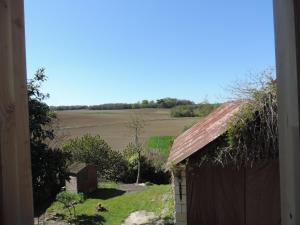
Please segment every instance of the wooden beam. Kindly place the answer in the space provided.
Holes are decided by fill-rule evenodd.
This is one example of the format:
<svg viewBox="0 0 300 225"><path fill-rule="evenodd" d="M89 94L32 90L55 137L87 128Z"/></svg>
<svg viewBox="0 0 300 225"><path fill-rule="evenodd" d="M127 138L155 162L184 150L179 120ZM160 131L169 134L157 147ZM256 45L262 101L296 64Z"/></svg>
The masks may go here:
<svg viewBox="0 0 300 225"><path fill-rule="evenodd" d="M7 225L28 225L33 224L33 210L30 155L29 134L26 76L25 47L24 16L24 11L23 0L0 0L0 103L0 197L0 224Z"/></svg>
<svg viewBox="0 0 300 225"><path fill-rule="evenodd" d="M299 21L300 11L298 0L274 0L274 7L275 29L277 79L278 85L279 117L279 137L280 159L281 198L281 216L283 225L293 225L300 224L300 151L299 112L300 91L299 87L300 77L300 41L299 36L300 26Z"/></svg>

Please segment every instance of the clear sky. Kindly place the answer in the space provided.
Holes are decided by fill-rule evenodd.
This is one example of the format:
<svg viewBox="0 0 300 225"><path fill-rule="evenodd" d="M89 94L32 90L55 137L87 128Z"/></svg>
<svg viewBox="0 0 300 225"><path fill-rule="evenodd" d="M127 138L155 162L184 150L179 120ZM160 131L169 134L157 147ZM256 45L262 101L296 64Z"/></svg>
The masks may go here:
<svg viewBox="0 0 300 225"><path fill-rule="evenodd" d="M193 100L199 102L206 99L212 102L224 100L227 95L225 91L227 85L238 79L242 79L250 72L255 73L275 65L273 23L272 0L163 0L25 0L26 45L27 49L27 70L29 79L38 67L45 67L48 80L42 89L52 96L46 101L51 105L97 104L115 102L134 102L144 99L154 100L165 97L174 97Z"/></svg>

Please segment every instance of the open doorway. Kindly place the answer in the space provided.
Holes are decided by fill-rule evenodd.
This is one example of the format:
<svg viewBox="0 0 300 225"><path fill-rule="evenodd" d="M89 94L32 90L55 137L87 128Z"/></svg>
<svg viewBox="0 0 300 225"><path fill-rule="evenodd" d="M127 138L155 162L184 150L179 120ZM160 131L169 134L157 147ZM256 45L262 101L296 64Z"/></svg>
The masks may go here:
<svg viewBox="0 0 300 225"><path fill-rule="evenodd" d="M6 210L12 209L16 205L17 214L25 218L30 219L30 202L31 197L30 182L30 173L25 168L29 169L28 147L22 147L16 143L26 143L26 127L29 127L26 123L26 110L22 112L22 109L26 108L24 91L24 79L21 81L19 77L25 70L25 63L24 59L25 53L23 46L24 42L24 30L22 30L22 4L15 2L14 3L2 4L4 27L8 36L3 35L2 37L6 42L9 47L3 48L5 50L3 56L15 56L13 57L6 57L3 66L5 74L10 74L3 77L3 84L9 84L3 90L4 113L3 114L2 125L9 135L5 135L1 132L1 141L6 144L1 149L1 159L2 163L17 162L6 167L2 167L1 191L9 194L6 196L2 195L1 199L4 206L8 206L1 214L6 216ZM291 42L284 41L279 34L283 34L281 23L277 23L278 38L278 42L277 46L279 50L277 57L286 63L278 63L279 68L286 69L290 76L294 76L294 81L297 81L297 69L291 71L290 67L281 65L287 65L292 62L295 68L295 61L291 60L296 58L295 51L296 47L287 48L284 44L296 42L295 24L298 24L294 18L298 18L293 14L294 4L286 5L282 2L278 2L275 6L279 22L286 18L290 18L286 23L291 25L286 27L288 35L287 38L291 38ZM295 175L284 183L282 190L284 194L287 187L293 195L283 195L291 201L291 210L285 207L287 213L283 216L289 221L297 221L297 217L295 214L297 207L297 195L295 195L295 182L289 181L296 179L297 173L290 173ZM291 102L287 99L281 102L288 102L287 107L288 111L282 111L282 115L290 113L292 117L291 129L282 125L283 128L288 129L288 132L294 133L297 126L297 110L289 107L297 105L297 94L294 94ZM293 139L288 146L290 150L297 149L297 135L290 135ZM279 55L287 49L292 50L289 60ZM14 90L17 93L23 93L23 98L19 98L15 101L15 97L20 95L12 95L10 89ZM295 171L295 167L291 166L283 169L284 172L290 170L290 172ZM17 50L22 49L22 54L13 47L18 43L22 43ZM290 82L285 86L280 87L292 87L298 82ZM13 224L18 224L21 220L17 218L13 218ZM18 145L20 149L24 148L24 152L20 153L16 151ZM295 161L286 161L283 165L293 162L291 165L296 165ZM14 196L10 195L13 191L18 194ZM10 102L18 102L16 107ZM7 184L12 184L10 192ZM20 65L24 65L19 67L15 67L12 65ZM285 85L284 80L278 82ZM4 19L11 17L16 20ZM15 36L19 38L12 38L13 42L9 39ZM10 198L10 204L8 204L8 195ZM9 221L5 216L3 221ZM24 177L20 181L17 177ZM22 197L25 201L19 201ZM19 63L13 64L14 60ZM21 114L25 117L22 120ZM293 150L289 155L293 155ZM9 174L13 175L8 178ZM11 21L15 22L11 25ZM15 138L18 136L23 138ZM29 207L25 207L28 203ZM11 30L10 26L14 27ZM290 104L294 101L295 104ZM280 48L281 45L285 47ZM293 31L291 33L289 29ZM291 157L295 159L296 157ZM23 184L21 189L21 184Z"/></svg>

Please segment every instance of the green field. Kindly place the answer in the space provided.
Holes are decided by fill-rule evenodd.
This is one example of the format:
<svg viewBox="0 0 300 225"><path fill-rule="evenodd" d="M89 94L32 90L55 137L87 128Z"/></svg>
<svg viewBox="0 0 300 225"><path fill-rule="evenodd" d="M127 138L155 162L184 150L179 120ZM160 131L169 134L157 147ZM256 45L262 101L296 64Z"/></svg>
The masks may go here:
<svg viewBox="0 0 300 225"><path fill-rule="evenodd" d="M76 212L78 220L78 224L87 225L94 224L119 225L128 217L130 213L141 210L145 210L149 212L153 212L160 216L162 211L166 211L165 218L168 219L172 217L173 203L172 194L170 185L153 185L144 187L141 189L127 192L119 188L119 185L110 183L111 184L102 184L98 190L88 198L85 202L76 206ZM66 215L68 214L66 209L63 209L62 204L55 201L47 210L48 213L55 212L62 213ZM108 210L105 212L96 213L95 208L98 203L100 203Z"/></svg>
<svg viewBox="0 0 300 225"><path fill-rule="evenodd" d="M155 149L159 151L164 154L169 154L170 149L173 141L175 137L173 136L152 136L148 138L147 148L150 149Z"/></svg>

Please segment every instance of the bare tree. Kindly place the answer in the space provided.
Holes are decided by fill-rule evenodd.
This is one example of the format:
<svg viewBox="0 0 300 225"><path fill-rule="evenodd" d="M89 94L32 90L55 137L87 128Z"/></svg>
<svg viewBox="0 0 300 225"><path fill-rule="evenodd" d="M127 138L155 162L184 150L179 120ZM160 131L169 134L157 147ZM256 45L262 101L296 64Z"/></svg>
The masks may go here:
<svg viewBox="0 0 300 225"><path fill-rule="evenodd" d="M238 80L229 85L225 88L224 87L225 91L229 92L231 96L228 100L245 100L247 101L253 98L253 94L259 90L261 90L265 88L270 82L276 82L276 75L273 68L268 68L258 73L251 73L247 74L246 78L242 79L243 80Z"/></svg>
<svg viewBox="0 0 300 225"><path fill-rule="evenodd" d="M238 82L230 87L233 99L236 100L244 101L244 105L240 107L239 111L233 115L227 126L227 137L228 145L221 149L215 158L215 162L222 165L233 162L239 166L246 165L252 166L255 161L262 159L274 159L278 158L279 151L278 146L278 116L277 93L276 74L270 69L266 69L260 73L253 75L249 75L247 80L243 82Z"/></svg>
<svg viewBox="0 0 300 225"><path fill-rule="evenodd" d="M145 123L144 119L140 116L136 114L134 115L132 115L129 122L128 121L127 127L130 129L134 136L134 141L135 149L134 149L138 156L137 175L136 184L138 184L140 179L141 164L141 160L142 144L140 140L140 136L146 124Z"/></svg>

